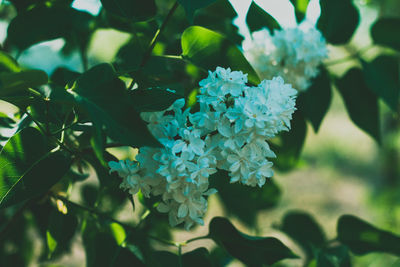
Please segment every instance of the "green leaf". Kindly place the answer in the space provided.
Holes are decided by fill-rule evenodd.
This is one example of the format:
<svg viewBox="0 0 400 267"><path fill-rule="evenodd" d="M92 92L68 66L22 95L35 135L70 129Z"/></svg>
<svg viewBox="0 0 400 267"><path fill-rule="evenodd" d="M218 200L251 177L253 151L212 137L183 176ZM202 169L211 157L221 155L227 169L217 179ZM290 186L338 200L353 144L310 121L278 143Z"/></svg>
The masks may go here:
<svg viewBox="0 0 400 267"><path fill-rule="evenodd" d="M2 51L0 51L0 73L5 72L17 72L21 71L21 69L16 61L16 60L6 53Z"/></svg>
<svg viewBox="0 0 400 267"><path fill-rule="evenodd" d="M305 17L307 9L309 2L309 0L291 0L289 1L293 4L295 11L296 18L298 23L300 23Z"/></svg>
<svg viewBox="0 0 400 267"><path fill-rule="evenodd" d="M248 62L238 48L223 36L205 28L198 26L191 26L184 31L181 42L183 51L182 56L196 65L206 70L214 71L217 66L227 68L229 67L233 70L238 70L248 74L248 81L254 84L259 84L260 80L255 71Z"/></svg>
<svg viewBox="0 0 400 267"><path fill-rule="evenodd" d="M399 70L399 61L397 57L387 56L380 56L369 62L361 61L363 68L363 72L365 81L369 88L379 97L395 112L397 112L399 103L399 93L400 89Z"/></svg>
<svg viewBox="0 0 400 267"><path fill-rule="evenodd" d="M131 95L132 101L134 105L136 110L139 112L159 111L164 110L171 106L176 100L183 97L173 92L158 88L152 88L150 89L137 89L132 91Z"/></svg>
<svg viewBox="0 0 400 267"><path fill-rule="evenodd" d="M203 8L211 4L217 0L177 0L181 6L182 5L184 7L187 16L190 21L193 21L194 14L197 9Z"/></svg>
<svg viewBox="0 0 400 267"><path fill-rule="evenodd" d="M66 87L72 87L73 83L80 75L80 73L73 71L63 67L58 67L60 68L55 69L53 73L51 74L50 78L51 82L59 86Z"/></svg>
<svg viewBox="0 0 400 267"><path fill-rule="evenodd" d="M400 37L398 33L398 30L400 26L400 18L381 18L372 25L371 30L371 35L374 42L378 44L390 47L397 50L400 50Z"/></svg>
<svg viewBox="0 0 400 267"><path fill-rule="evenodd" d="M47 243L48 249L48 257L50 258L54 252L59 251L63 249L69 248L72 239L77 229L78 224L78 220L76 216L70 213L64 214L54 209L53 209L50 215L48 224L48 228L46 232Z"/></svg>
<svg viewBox="0 0 400 267"><path fill-rule="evenodd" d="M31 87L36 87L45 84L47 84L48 80L47 74L40 70L25 70L20 72L8 73L4 72L0 74L0 99L4 100L17 106L21 108L25 107L31 103L33 99L27 90Z"/></svg>
<svg viewBox="0 0 400 267"><path fill-rule="evenodd" d="M280 241L278 239L271 237L255 237L249 236L238 231L227 219L220 217L214 217L210 223L209 228L209 234L212 239L234 257L240 260L250 266L261 266L264 264L270 265L280 260L298 258L293 252Z"/></svg>
<svg viewBox="0 0 400 267"><path fill-rule="evenodd" d="M64 155L61 151L53 152L47 152L44 138L39 131L34 128L29 127L24 129L9 140L1 152L0 157L0 209L32 198L40 195L44 193L60 180L70 167L71 163L71 158Z"/></svg>
<svg viewBox="0 0 400 267"><path fill-rule="evenodd" d="M332 96L331 87L331 83L329 75L325 68L320 68L320 72L318 76L314 78L310 87L304 92L300 94L297 100L297 106L306 119L311 123L315 132L318 132L320 126L322 121L328 110L331 102Z"/></svg>
<svg viewBox="0 0 400 267"><path fill-rule="evenodd" d="M247 25L249 28L250 32L258 31L264 27L266 27L270 32L272 34L274 29L279 29L281 28L278 22L269 14L263 9L259 6L253 1L251 4L246 16L246 21Z"/></svg>
<svg viewBox="0 0 400 267"><path fill-rule="evenodd" d="M338 219L337 232L339 241L349 247L352 252L358 255L366 254L372 252L385 252L400 256L400 237L393 234L387 231L381 230L366 222L352 215L344 215Z"/></svg>
<svg viewBox="0 0 400 267"><path fill-rule="evenodd" d="M270 145L271 145L272 150L279 156L271 159L275 167L282 171L287 171L291 169L297 165L299 160L300 155L305 141L307 130L307 126L303 115L299 109L293 114L293 118L291 121L291 127L290 131L286 132L282 132L278 137L272 140Z"/></svg>
<svg viewBox="0 0 400 267"><path fill-rule="evenodd" d="M281 225L280 230L286 233L290 237L294 240L303 248L306 253L308 259L313 258L315 248L323 247L326 241L325 235L322 229L314 219L312 216L307 213L300 211L292 211L285 214Z"/></svg>
<svg viewBox="0 0 400 267"><path fill-rule="evenodd" d="M227 171L220 170L209 178L210 184L210 188L214 188L218 190L218 194L227 212L236 216L243 222L249 226L254 227L256 223L256 217L259 211L266 210L276 206L281 198L281 189L276 185L272 179L268 179L263 187L255 187L245 186L239 183L230 183L230 178ZM253 207L250 209L247 207Z"/></svg>
<svg viewBox="0 0 400 267"><path fill-rule="evenodd" d="M159 146L158 142L151 134L135 109L123 82L117 77L111 65L107 64L101 64L94 67L81 75L76 81L72 89L64 92L54 92L53 97L59 101L69 101L77 105L88 114L96 129L96 137L98 142L102 142L101 132L104 128L109 137L115 141L125 145L137 147L146 146Z"/></svg>
<svg viewBox="0 0 400 267"><path fill-rule="evenodd" d="M149 19L155 16L157 12L155 2L154 0L101 0L103 7L109 12L116 16L122 17L127 20L134 22L139 21L144 21Z"/></svg>
<svg viewBox="0 0 400 267"><path fill-rule="evenodd" d="M194 18L193 25L201 26L219 33L225 36L230 40L236 44L240 46L244 38L239 32L239 28L233 24L233 21L238 15L235 10L232 6L229 0L217 0L212 4L205 8L203 8L197 11Z"/></svg>
<svg viewBox="0 0 400 267"><path fill-rule="evenodd" d="M317 26L322 32L327 41L332 44L344 44L348 42L352 36L356 29L359 23L360 17L359 12L351 0L324 0L320 2L321 10L321 14L317 24ZM338 17L340 14L340 20Z"/></svg>
<svg viewBox="0 0 400 267"><path fill-rule="evenodd" d="M25 12L18 14L9 24L7 32L7 42L14 46L20 50L23 50L31 46L40 42L51 40L58 38L64 38L69 41L82 45L86 44L90 36L93 20L92 22L93 17L88 13L80 11L64 5L55 5L49 7L45 5L38 5L33 8Z"/></svg>
<svg viewBox="0 0 400 267"><path fill-rule="evenodd" d="M379 110L378 107L377 98L367 85L364 79L361 69L353 68L348 71L343 77L337 80L336 84L341 94L350 117L353 122L364 131L374 138L380 144Z"/></svg>

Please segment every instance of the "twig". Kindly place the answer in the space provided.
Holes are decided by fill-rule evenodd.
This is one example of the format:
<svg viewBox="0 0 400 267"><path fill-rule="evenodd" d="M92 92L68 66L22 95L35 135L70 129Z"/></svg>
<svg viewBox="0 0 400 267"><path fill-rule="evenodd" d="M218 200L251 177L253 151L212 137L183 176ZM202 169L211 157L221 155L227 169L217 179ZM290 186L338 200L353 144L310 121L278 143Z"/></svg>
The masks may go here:
<svg viewBox="0 0 400 267"><path fill-rule="evenodd" d="M169 11L167 15L159 29L156 32L153 38L150 43L148 48L144 55L140 64L140 68L144 67L150 58L150 57L155 46L159 36L164 29L171 18L173 14L179 5L177 0Z"/></svg>

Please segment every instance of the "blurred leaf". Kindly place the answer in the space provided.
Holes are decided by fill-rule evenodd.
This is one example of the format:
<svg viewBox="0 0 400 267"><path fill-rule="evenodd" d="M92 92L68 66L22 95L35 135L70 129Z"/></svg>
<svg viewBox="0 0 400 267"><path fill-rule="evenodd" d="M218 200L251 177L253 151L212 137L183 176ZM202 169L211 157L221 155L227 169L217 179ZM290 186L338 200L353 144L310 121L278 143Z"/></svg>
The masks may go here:
<svg viewBox="0 0 400 267"><path fill-rule="evenodd" d="M205 28L198 26L192 26L187 28L182 35L182 56L196 65L206 70L214 71L217 66L220 66L226 68L230 68L233 70L238 70L248 74L249 83L258 84L260 81L255 71L247 61L238 48L223 36Z"/></svg>
<svg viewBox="0 0 400 267"><path fill-rule="evenodd" d="M349 252L346 246L335 246L337 247L326 248L319 250L316 257L316 266L319 267L351 267L351 264Z"/></svg>
<svg viewBox="0 0 400 267"><path fill-rule="evenodd" d="M307 8L310 0L291 0L289 1L293 4L295 11L296 18L298 23L300 23L305 17Z"/></svg>
<svg viewBox="0 0 400 267"><path fill-rule="evenodd" d="M320 2L321 10L321 14L317 24L318 29L320 29L328 42L335 45L347 43L351 38L357 27L360 19L359 12L352 0L324 0Z"/></svg>
<svg viewBox="0 0 400 267"><path fill-rule="evenodd" d="M91 29L91 25L93 17L88 13L77 10L64 5L57 5L49 7L45 5L39 5L25 12L18 14L9 24L7 32L7 41L20 50L23 50L37 43L58 38L64 38L73 42L78 42L83 48L87 43Z"/></svg>
<svg viewBox="0 0 400 267"><path fill-rule="evenodd" d="M60 151L54 152L47 152L45 140L38 130L30 127L24 129L9 140L1 152L0 157L0 208L2 208L27 200L44 193L52 186L60 180L70 167L71 163L71 159L65 155Z"/></svg>
<svg viewBox="0 0 400 267"><path fill-rule="evenodd" d="M190 21L193 21L194 14L197 9L203 8L211 4L217 0L176 0L184 7L187 16Z"/></svg>
<svg viewBox="0 0 400 267"><path fill-rule="evenodd" d="M182 255L182 266L193 267L211 267L213 266L209 258L209 251L205 248L201 247L186 253ZM154 254L154 258L156 259L158 267L169 266L179 266L179 258L176 254L166 251L156 251Z"/></svg>
<svg viewBox="0 0 400 267"><path fill-rule="evenodd" d="M137 112L151 112L164 110L171 106L176 100L183 97L173 92L158 88L152 88L150 89L139 89L133 90L131 94L131 98Z"/></svg>
<svg viewBox="0 0 400 267"><path fill-rule="evenodd" d="M281 28L279 24L272 16L259 6L253 1L251 4L246 16L246 21L247 25L249 28L250 32L252 32L260 30L264 27L266 27L272 35L274 29L279 29Z"/></svg>
<svg viewBox="0 0 400 267"><path fill-rule="evenodd" d="M30 218L27 216L22 215L17 217L12 223L7 231L2 236L0 242L0 266L28 266L32 265L32 261L34 258L34 251L35 251L33 239L30 234L31 226L32 226ZM1 220L3 220L1 215Z"/></svg>
<svg viewBox="0 0 400 267"><path fill-rule="evenodd" d="M22 12L25 11L31 7L38 4L43 3L47 0L11 0L8 2L10 2L14 5L18 12ZM65 0L66 3L69 0Z"/></svg>
<svg viewBox="0 0 400 267"><path fill-rule="evenodd" d="M398 32L400 25L400 18L380 18L372 25L371 30L371 35L374 42L378 44L390 47L397 50L400 50L400 37Z"/></svg>
<svg viewBox="0 0 400 267"><path fill-rule="evenodd" d="M236 216L243 222L249 226L254 227L256 223L256 217L259 211L265 210L273 207L277 205L281 197L281 191L277 185L270 179L267 180L263 187L255 187L245 186L239 183L230 183L230 178L227 171L218 170L218 172L209 177L210 184L210 188L215 188L218 190L218 194L227 212Z"/></svg>
<svg viewBox="0 0 400 267"><path fill-rule="evenodd" d="M325 235L322 229L312 216L307 213L299 211L292 211L285 214L281 225L280 230L286 233L290 237L294 240L303 248L306 253L308 259L312 259L314 255L314 249L321 247L323 247L326 241Z"/></svg>
<svg viewBox="0 0 400 267"><path fill-rule="evenodd" d="M209 228L209 234L212 239L234 257L240 260L250 266L261 266L264 264L270 265L280 260L284 259L299 258L293 252L280 241L278 239L270 237L254 237L246 235L238 231L227 219L220 217L214 217L210 223Z"/></svg>
<svg viewBox="0 0 400 267"><path fill-rule="evenodd" d="M318 76L314 78L310 87L304 92L300 94L297 100L297 107L308 121L309 120L315 132L318 132L320 126L322 121L328 110L330 105L332 96L331 87L331 82L328 73L325 68L320 68L320 72Z"/></svg>
<svg viewBox="0 0 400 267"><path fill-rule="evenodd" d="M157 12L155 2L154 0L101 0L103 7L109 12L117 16L122 17L127 20L132 21L142 21L147 20L155 16Z"/></svg>
<svg viewBox="0 0 400 267"><path fill-rule="evenodd" d="M21 69L16 61L16 60L6 53L2 51L0 51L0 73L5 72L17 72L21 71Z"/></svg>
<svg viewBox="0 0 400 267"><path fill-rule="evenodd" d="M282 171L287 171L291 169L297 165L303 146L305 141L307 129L305 120L300 110L296 110L293 115L293 119L291 121L291 127L290 131L286 132L282 132L277 138L273 139L270 145L272 150L279 156L271 159L275 167Z"/></svg>
<svg viewBox="0 0 400 267"><path fill-rule="evenodd" d="M128 72L139 69L140 64L142 60L144 53L144 49L139 41L140 40L133 39L135 40L132 40L128 43L120 48L115 58L115 60L113 64L119 72Z"/></svg>
<svg viewBox="0 0 400 267"><path fill-rule="evenodd" d="M397 112L399 103L399 93L400 89L399 70L399 61L397 57L387 56L380 56L369 62L361 61L363 68L363 72L365 81L369 88L379 97L395 112Z"/></svg>
<svg viewBox="0 0 400 267"><path fill-rule="evenodd" d="M400 256L400 237L386 231L381 230L362 220L352 215L344 215L338 219L337 232L339 241L349 247L352 252L358 255L361 255L372 252L385 252Z"/></svg>
<svg viewBox="0 0 400 267"><path fill-rule="evenodd" d="M348 71L345 75L336 82L337 87L343 98L347 110L352 121L359 127L375 139L379 144L380 142L379 110L378 107L377 98L367 85L364 79L361 69L353 68Z"/></svg>
<svg viewBox="0 0 400 267"><path fill-rule="evenodd" d="M214 265L214 267L221 267L228 266L229 263L232 262L233 258L222 248L219 246L215 246L211 252L210 253L210 257L211 261Z"/></svg>
<svg viewBox="0 0 400 267"><path fill-rule="evenodd" d="M70 213L64 214L54 209L53 209L49 219L47 232L46 233L48 249L48 257L50 258L52 254L56 251L64 250L69 248L71 241L77 229L78 224L78 220L76 216Z"/></svg>

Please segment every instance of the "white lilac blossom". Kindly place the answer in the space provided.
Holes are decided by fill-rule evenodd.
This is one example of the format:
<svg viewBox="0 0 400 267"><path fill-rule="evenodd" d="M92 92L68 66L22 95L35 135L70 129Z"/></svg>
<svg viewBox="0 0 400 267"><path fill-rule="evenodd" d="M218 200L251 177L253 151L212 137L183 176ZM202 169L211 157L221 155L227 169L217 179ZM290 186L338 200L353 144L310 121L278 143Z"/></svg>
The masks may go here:
<svg viewBox="0 0 400 267"><path fill-rule="evenodd" d="M203 218L207 209L207 196L216 192L216 189L209 188L209 177L220 169L228 171L231 183L238 182L250 186L263 186L267 179L273 175L271 158L276 156L269 146L267 141L279 133L290 129L290 121L295 110L295 100L297 91L283 81L282 77L275 77L271 80L265 80L255 87L247 86L247 74L218 67L215 72L210 71L208 77L200 82L200 93L197 98L201 109L197 112L191 113L189 109L184 109L185 103L184 99L177 100L166 111L141 113L142 118L148 123L149 130L162 144L163 148L141 147L135 161L108 162L112 172L117 172L123 179L121 187L134 194L140 191L147 197L160 195L162 200L157 207L158 211L168 213L170 224L174 226L183 222L188 230L193 224L203 224Z"/></svg>
<svg viewBox="0 0 400 267"><path fill-rule="evenodd" d="M318 67L327 56L328 53L325 40L319 30L305 22L294 28L275 30L272 36L266 28L253 33L251 40L246 40L243 44L244 51L246 56L260 76L264 79L271 79L276 76L280 76L288 83L292 84L293 87L300 91L305 91L310 85L311 78L318 76Z"/></svg>

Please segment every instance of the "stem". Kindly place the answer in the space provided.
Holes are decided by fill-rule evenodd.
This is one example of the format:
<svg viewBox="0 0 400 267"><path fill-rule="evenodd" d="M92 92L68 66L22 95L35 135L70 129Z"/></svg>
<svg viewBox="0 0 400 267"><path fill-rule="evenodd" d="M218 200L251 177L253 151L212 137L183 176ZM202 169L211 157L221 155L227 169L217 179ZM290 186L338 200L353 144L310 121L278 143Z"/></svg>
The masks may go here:
<svg viewBox="0 0 400 267"><path fill-rule="evenodd" d="M71 123L71 124L60 129L50 134L52 135L56 135L72 127L77 124L79 123L77 122L73 122L75 123Z"/></svg>
<svg viewBox="0 0 400 267"><path fill-rule="evenodd" d="M181 55L157 55L160 57L173 59L177 59L181 60L183 59Z"/></svg>
<svg viewBox="0 0 400 267"><path fill-rule="evenodd" d="M201 236L190 239L184 242L184 244L187 244L191 242L204 239L207 239L212 238L208 235L204 235L206 236Z"/></svg>
<svg viewBox="0 0 400 267"><path fill-rule="evenodd" d="M162 239L152 235L147 235L149 238L157 241L166 245L178 247L180 245L172 241Z"/></svg>
<svg viewBox="0 0 400 267"><path fill-rule="evenodd" d="M183 267L182 260L182 246L180 243L178 246L178 255L179 263L179 267Z"/></svg>
<svg viewBox="0 0 400 267"><path fill-rule="evenodd" d="M150 57L155 46L159 36L164 29L171 18L173 14L179 5L177 0L169 11L161 26L160 27L156 32L153 38L150 43L148 48L144 55L142 60L140 64L140 68L144 67L150 58Z"/></svg>
<svg viewBox="0 0 400 267"><path fill-rule="evenodd" d="M32 119L32 120L38 127L41 132L45 135L47 135L47 132L46 131L40 123L41 122L39 122L27 111L24 112Z"/></svg>

